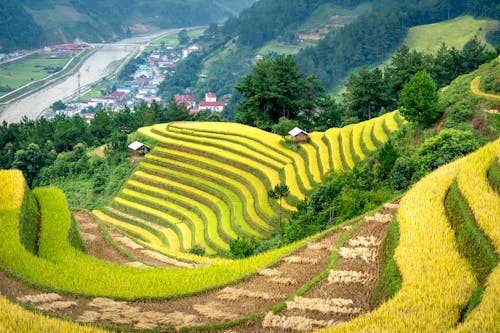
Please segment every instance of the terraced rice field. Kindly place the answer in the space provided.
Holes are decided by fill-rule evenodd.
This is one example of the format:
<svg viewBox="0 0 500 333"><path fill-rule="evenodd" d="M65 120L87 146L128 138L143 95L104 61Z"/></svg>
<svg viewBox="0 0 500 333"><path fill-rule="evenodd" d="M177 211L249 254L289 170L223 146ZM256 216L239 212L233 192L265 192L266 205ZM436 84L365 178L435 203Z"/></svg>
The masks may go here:
<svg viewBox="0 0 500 333"><path fill-rule="evenodd" d="M284 212L293 212L296 203L306 197L326 173L350 168L388 140L388 135L399 128L401 121L397 113L393 112L378 118L340 129L332 129L324 133L311 133L310 143L302 145L295 151L285 147L280 136L240 124L226 123L181 122L156 125L140 129L139 133L157 141L157 145L140 163L137 169L108 207L93 213L104 223L128 230L130 238L165 255L177 257L176 253L185 253L195 246L203 248L208 255L222 254L229 250L229 244L239 236L252 237L259 239L268 237L278 225L279 205L268 197L268 190L281 183L285 183L290 189L290 195L283 203Z"/></svg>
<svg viewBox="0 0 500 333"><path fill-rule="evenodd" d="M500 197L486 175L500 154L500 139L465 157L440 168L416 184L401 200L400 204L390 203L374 214L348 222L290 246L251 258L237 261L209 258L203 263L187 265L189 254L180 260L173 260L148 249L154 243L157 249L168 249L169 237L163 231L168 225L155 224L142 217L109 206L104 215L116 221L97 224L91 219L78 224L87 243L96 241L101 232L127 248L127 256L106 261L94 258L76 250L68 242L71 216L63 194L55 188L28 189L19 171L0 171L0 183L5 201L0 201L0 295L0 331L37 332L41 331L98 332L107 327L118 329L195 330L203 329L213 332L297 332L321 329L325 332L448 332L496 332L500 321L500 267L495 263L483 282L479 281L469 261L460 252L456 235L445 210L445 200L454 182L473 217L496 253L500 252ZM395 215L400 226L400 238L395 257L403 279L402 287L394 297L375 309L369 308L368 299L379 273L378 261L380 248L387 226ZM35 221L40 221L38 248L33 254L22 244L20 228L36 228ZM88 326L52 318L23 309L8 300L15 300L29 308L83 323ZM482 297L466 316L461 316L476 290L483 288ZM180 193L194 187L195 182L186 186L166 179L165 183L176 187ZM165 262L165 267L149 267L148 259ZM131 178L128 196L132 198L132 191L139 181ZM166 207L157 211L171 214ZM166 203L160 201L153 204L163 207Z"/></svg>
<svg viewBox="0 0 500 333"><path fill-rule="evenodd" d="M0 270L0 293L38 310L52 313L74 321L124 329L194 329L216 327L221 324L233 326L236 331L248 332L249 324L239 325L250 320L256 329L267 320L269 308L291 307L289 299L309 300L308 289L317 284L333 284L325 279L337 268L343 269L343 261L363 263L363 259L347 255L351 247L364 246L375 255L382 238L385 227L390 218L382 223L371 218L353 220L294 245L266 264L260 263L256 273L249 277L215 289L185 297L169 299L160 297L122 300L89 294L78 280L92 280L98 290L98 276L113 277L113 289L125 295L124 291L133 288L136 294L140 274L152 278L152 273L161 284L177 284L189 291L190 272L200 271L203 275L196 278L206 280L217 275L217 263L208 267L198 266L177 266L175 262L168 263L179 268L150 268L139 261L126 263L123 257L111 259L132 267L100 262L90 257L75 252L66 242L64 226L69 227L69 217L64 207L64 200L59 191L50 187L33 191L41 209L40 256L27 255L24 249L16 245L19 240L12 236L8 242L3 239L0 248L1 263L17 272L15 277ZM88 332L94 328L49 319L39 315L32 315L5 300L0 299L3 305L1 319L7 330L17 326L16 321L31 320L36 328L58 329L75 332ZM97 240L102 234L95 222L79 213L78 218L80 227L88 245ZM1 206L2 219L6 231L10 236L17 216L7 216L11 213L20 213L24 204L22 195L13 209ZM136 243L122 242L131 249L128 253L144 257L152 254ZM69 294L56 285L68 279L83 287ZM5 174L4 180L24 184L21 173L12 172ZM344 319L361 312L354 308L339 312L347 315ZM30 275L35 284L28 284L16 278ZM29 261L31 268L44 266L44 270L22 270ZM52 280L47 292L43 278L50 275ZM21 265L17 267L10 253L14 253ZM231 263L226 263L225 268L231 272ZM125 237L118 234L112 237L117 240ZM184 278L175 277L175 272L180 272ZM25 188L25 198L32 194ZM154 288L154 281L150 281L148 288ZM66 271L64 276L51 274ZM363 236L370 234L368 244ZM152 256L156 261L161 261L162 257ZM335 263L335 259L340 257L340 266ZM103 269L110 269L109 274L105 275ZM238 261L238 266L245 265L243 261ZM375 283L374 274L369 283ZM261 328L267 331L266 325Z"/></svg>

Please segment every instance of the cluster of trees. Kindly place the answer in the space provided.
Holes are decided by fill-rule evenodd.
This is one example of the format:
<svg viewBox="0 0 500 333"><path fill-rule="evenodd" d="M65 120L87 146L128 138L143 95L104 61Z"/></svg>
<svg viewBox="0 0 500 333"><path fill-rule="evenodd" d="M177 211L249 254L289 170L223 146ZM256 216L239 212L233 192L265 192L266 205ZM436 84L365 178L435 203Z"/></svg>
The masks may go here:
<svg viewBox="0 0 500 333"><path fill-rule="evenodd" d="M236 116L236 121L269 130L282 117L293 119L300 117L308 119L317 108L319 101L325 94L324 90L314 77L305 77L298 67L294 59L290 56L278 56L274 58L266 58L258 62L253 68L251 74L247 75L235 88L243 95L244 99L239 105L239 111Z"/></svg>
<svg viewBox="0 0 500 333"><path fill-rule="evenodd" d="M166 107L162 107L156 104L139 106L132 111L127 108L121 112L115 112L99 109L89 125L78 115L70 118L63 116L57 116L50 120L43 118L32 120L25 118L19 123L3 123L0 127L0 169L18 168L23 171L29 185L48 183L54 178L72 174L77 174L86 168L88 161L81 161L82 157L86 157L85 148L107 144L107 154L114 164L121 162L127 151L127 135L140 127L157 123L181 120L194 120L204 116L200 115L195 118L189 115L185 108L173 102ZM73 161L76 165L70 166Z"/></svg>
<svg viewBox="0 0 500 333"><path fill-rule="evenodd" d="M437 100L437 89L449 84L452 80L460 75L477 69L479 65L495 58L497 53L489 50L474 37L464 47L461 51L443 45L435 55L418 52L403 46L394 54L389 63L384 69L377 68L371 69L364 67L349 77L341 100L333 100L314 76L305 76L300 69L292 56L267 57L257 63L252 70L235 88L242 96L237 108L236 121L267 130L273 129L279 135L282 131L278 123L293 120L295 124L309 131L322 131L332 127L337 127L366 120L402 106L406 107L403 112L408 119L424 125L434 122L441 113L434 107ZM416 101L415 96L419 96L418 90L426 84L428 92L422 95L421 101ZM405 94L401 95L404 87L415 77L416 82L409 85ZM495 80L489 77L486 84L493 85ZM414 75L425 70L425 74Z"/></svg>
<svg viewBox="0 0 500 333"><path fill-rule="evenodd" d="M346 89L343 95L342 121L344 124L362 121L383 113L387 110L396 109L398 98L403 88L418 71L427 70L438 88L448 85L452 80L460 75L477 69L479 65L487 62L496 57L496 52L489 50L474 37L464 47L461 51L454 48L448 48L444 43L435 55L410 50L405 46L400 47L392 57L388 65L383 69L378 68L370 69L364 67L349 77L346 83Z"/></svg>
<svg viewBox="0 0 500 333"><path fill-rule="evenodd" d="M477 17L489 17L497 19L500 17L500 9L495 0L484 0L470 1L466 0L452 1L428 0L416 2L412 0L387 0L373 3L374 8L371 12L360 16L351 24L341 29L330 32L317 46L302 50L297 56L297 60L302 69L307 73L316 75L323 85L329 88L341 81L350 70L357 67L382 62L402 42L409 28L413 26L441 21L465 14L471 14Z"/></svg>

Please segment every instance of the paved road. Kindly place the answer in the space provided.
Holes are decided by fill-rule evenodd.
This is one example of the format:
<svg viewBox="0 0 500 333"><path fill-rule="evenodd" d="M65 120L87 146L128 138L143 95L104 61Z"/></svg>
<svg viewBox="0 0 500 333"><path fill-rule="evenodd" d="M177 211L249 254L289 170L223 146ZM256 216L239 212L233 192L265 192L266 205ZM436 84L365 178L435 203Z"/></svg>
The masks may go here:
<svg viewBox="0 0 500 333"><path fill-rule="evenodd" d="M115 61L124 59L138 48L163 35L171 33L176 33L181 29L174 29L155 32L147 35L129 38L112 44L96 44L100 49L86 60L82 65L80 69L81 77L81 86L89 85L110 74L110 70L109 65ZM74 74L54 84L15 102L8 106L0 115L0 122L6 121L9 123L14 122L18 122L25 116L31 119L37 118L40 114L57 100L62 100L72 95L77 91L78 83L77 74Z"/></svg>

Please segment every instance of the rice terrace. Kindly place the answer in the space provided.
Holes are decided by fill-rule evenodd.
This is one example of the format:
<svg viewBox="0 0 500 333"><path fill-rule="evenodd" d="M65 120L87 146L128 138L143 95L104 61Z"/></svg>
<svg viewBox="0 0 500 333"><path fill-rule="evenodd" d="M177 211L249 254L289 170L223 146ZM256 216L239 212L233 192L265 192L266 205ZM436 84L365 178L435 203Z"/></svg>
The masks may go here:
<svg viewBox="0 0 500 333"><path fill-rule="evenodd" d="M496 1L388 0L202 0L176 1L21 0L0 2L0 109L0 181L0 333L76 332L205 332L209 333L378 332L500 332L500 7Z"/></svg>
<svg viewBox="0 0 500 333"><path fill-rule="evenodd" d="M37 326L72 331L90 331L95 329L36 314L42 311L83 323L94 323L107 327L168 330L204 327L209 330L272 332L286 330L309 331L324 327L333 327L367 312L340 330L391 330L402 324L396 331L414 327L417 331L444 328L463 330L479 325L493 329L498 322L498 268L490 275L482 302L466 321L456 327L457 309L469 298L477 283L453 245L453 235L442 210L447 190L455 179L477 220L497 248L500 240L495 223L500 215L499 197L490 187L486 175L500 149L498 140L469 156L440 169L425 178L397 203L388 203L378 211L331 228L307 239L248 259L234 260L191 255L185 251L196 243L210 254L222 253L238 235L264 237L275 228L278 206L266 197L265 189L282 181L290 185L290 196L284 203L285 210L290 210L328 170L348 168L386 140L390 132L397 130L403 120L394 112L356 125L311 134L311 145L297 153L279 145L280 137L248 126L228 123L171 123L142 128L138 132L156 141L157 145L145 156L120 192L105 209L93 212L95 219L82 213L74 214L86 245L104 237L120 249L116 259L99 260L75 250L67 241L72 219L63 194L56 188L28 189L20 171L2 171L2 232L0 290L7 298L2 299L2 326L17 327L27 311L6 300L11 299L36 312L30 318ZM396 297L370 313L369 296L377 280L381 245L397 211L401 237L395 258L399 263L404 282ZM37 254L28 251L30 229L36 228L37 215L41 218ZM404 308L413 310L410 321L400 320ZM438 294L440 302L427 302ZM24 239L16 232L25 229ZM439 191L431 186L440 183ZM426 232L433 229L433 237Z"/></svg>

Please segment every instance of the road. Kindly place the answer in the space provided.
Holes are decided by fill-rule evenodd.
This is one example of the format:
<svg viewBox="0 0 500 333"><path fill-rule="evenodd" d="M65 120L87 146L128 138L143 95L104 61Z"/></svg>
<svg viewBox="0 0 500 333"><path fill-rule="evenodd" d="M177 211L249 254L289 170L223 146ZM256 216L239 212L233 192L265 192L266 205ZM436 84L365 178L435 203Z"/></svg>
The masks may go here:
<svg viewBox="0 0 500 333"><path fill-rule="evenodd" d="M100 49L92 55L82 64L80 69L81 79L81 87L86 86L96 82L110 74L110 64L116 61L121 61L132 54L139 48L143 49L149 42L164 35L177 33L180 29L167 30L159 31L145 35L125 39L115 43L105 44L95 44L94 46ZM46 109L56 101L64 99L75 94L78 87L78 83L77 74L75 73L41 90L19 100L6 107L4 111L0 114L0 122L6 121L7 123L18 122L25 116L31 119L35 119Z"/></svg>

